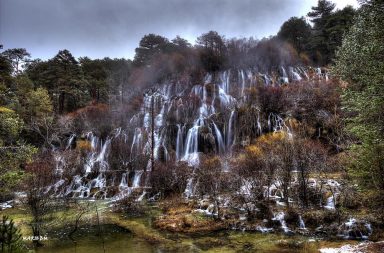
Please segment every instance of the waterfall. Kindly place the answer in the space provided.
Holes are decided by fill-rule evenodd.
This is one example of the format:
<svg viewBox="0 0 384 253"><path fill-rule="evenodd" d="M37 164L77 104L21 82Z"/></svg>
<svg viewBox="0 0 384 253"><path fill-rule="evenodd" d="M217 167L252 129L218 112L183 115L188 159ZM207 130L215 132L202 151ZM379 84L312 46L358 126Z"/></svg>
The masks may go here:
<svg viewBox="0 0 384 253"><path fill-rule="evenodd" d="M96 136L91 132L90 132L88 133L87 134L87 139L90 140L91 144L92 151L93 150L95 150L98 146L99 142L99 138Z"/></svg>
<svg viewBox="0 0 384 253"><path fill-rule="evenodd" d="M181 158L183 149L183 139L184 131L185 127L180 124L177 124L178 132L177 130L176 145L176 159L178 162Z"/></svg>
<svg viewBox="0 0 384 253"><path fill-rule="evenodd" d="M141 202L142 201L144 197L147 193L148 192L144 191L143 192L137 199L138 202Z"/></svg>
<svg viewBox="0 0 384 253"><path fill-rule="evenodd" d="M334 210L335 208L335 200L333 196L331 196L327 198L327 202L325 206L323 207L329 210Z"/></svg>
<svg viewBox="0 0 384 253"><path fill-rule="evenodd" d="M96 160L98 162L103 162L105 161L105 157L107 150L108 146L109 147L111 141L112 140L108 139L107 140L102 146L101 152L99 154Z"/></svg>
<svg viewBox="0 0 384 253"><path fill-rule="evenodd" d="M298 74L300 73L297 73L293 67L290 67L289 69L292 76L292 78L294 81L298 81L302 80L302 77Z"/></svg>
<svg viewBox="0 0 384 253"><path fill-rule="evenodd" d="M230 88L229 86L230 70L226 71L225 71L221 74L220 78L221 82L221 87L220 87L227 95L229 92Z"/></svg>
<svg viewBox="0 0 384 253"><path fill-rule="evenodd" d="M189 197L193 196L193 178L189 178L187 181L187 183L186 188L184 192L184 196L187 198L191 198Z"/></svg>
<svg viewBox="0 0 384 253"><path fill-rule="evenodd" d="M232 110L230 116L228 124L227 142L227 149L229 150L233 143L233 138L234 140L233 133L233 128L232 130L234 123L234 118L235 112L236 111Z"/></svg>
<svg viewBox="0 0 384 253"><path fill-rule="evenodd" d="M136 188L140 187L140 180L143 173L143 170L138 170L140 171L135 171L134 178L132 184L132 188Z"/></svg>
<svg viewBox="0 0 384 253"><path fill-rule="evenodd" d="M204 84L207 84L212 82L212 75L211 74L207 74L204 79Z"/></svg>
<svg viewBox="0 0 384 253"><path fill-rule="evenodd" d="M219 154L223 154L225 150L225 147L223 139L220 131L217 126L214 122L212 122L214 129L216 137L217 146L218 148L218 152Z"/></svg>
<svg viewBox="0 0 384 253"><path fill-rule="evenodd" d="M247 77L250 82L250 86L251 88L254 84L253 75L251 70L247 70L246 73L247 73Z"/></svg>
<svg viewBox="0 0 384 253"><path fill-rule="evenodd" d="M276 214L272 220L276 220L280 221L281 227L283 229L284 233L288 233L291 232L287 225L286 226L286 222L284 218L285 216L284 212L280 212Z"/></svg>
<svg viewBox="0 0 384 253"><path fill-rule="evenodd" d="M100 166L100 171L104 171L108 169L109 164L108 163L105 159L106 153L108 149L111 142L111 139L107 139L107 140L102 147L101 151L97 158L96 157L96 162L99 162Z"/></svg>
<svg viewBox="0 0 384 253"><path fill-rule="evenodd" d="M269 131L271 131L275 132L279 131L283 129L283 119L279 116L273 113L270 113L268 117L268 125Z"/></svg>
<svg viewBox="0 0 384 253"><path fill-rule="evenodd" d="M131 147L131 160L139 154L142 150L142 132L140 128L136 128L135 131Z"/></svg>
<svg viewBox="0 0 384 253"><path fill-rule="evenodd" d="M260 121L260 114L258 111L257 124L257 134L260 136L262 133L262 129Z"/></svg>
<svg viewBox="0 0 384 253"><path fill-rule="evenodd" d="M237 108L245 106L248 98L244 98L247 88L257 85L270 85L275 82L274 76L269 73L262 73L256 68L228 70L217 73L218 78L214 79L212 74L207 74L201 83L193 86L180 81L157 84L144 92L143 101L138 111L127 121L127 125L118 126L104 140L93 132L81 133L74 133L67 137L67 141L62 145L61 149L55 150L56 171L58 175L69 172L64 170L69 164L65 155L59 152L70 149L77 137L84 136L90 144L90 148L84 150L83 169L78 175L70 175L71 180L67 185L61 181L55 189L53 183L50 192L57 188L61 195L65 194L76 197L101 197L113 188L112 186L117 186L130 192L142 184L141 180L143 167L151 168L151 158L143 164L138 162L129 163L136 160L138 156L151 154L152 142L152 132L154 136L154 149L155 161L165 157L166 162L170 160L174 151L176 161L186 161L189 166L195 167L199 165L199 153L206 150L212 154L223 156L231 153L231 148L236 142L237 117L238 113ZM268 127L269 131L285 131L289 136L293 136L282 115L271 113L266 120L258 114L254 122L257 137L261 135L263 129ZM106 173L110 168L109 160L112 156L121 154L111 152L113 147L130 158L121 159L121 169L118 165L112 169L125 171L131 165L135 174L130 182L127 173L121 175L121 180ZM287 81L313 78L304 67L287 67L279 67L280 80ZM320 69L311 69L315 79L327 78L326 71ZM186 195L192 194L194 181L190 177L186 191ZM328 198L326 208L334 208L334 198ZM273 195L266 190L266 194L278 200L278 189L274 189ZM205 147L199 142L204 141L210 144ZM222 160L225 170L230 170ZM152 129L152 117L154 121L154 129Z"/></svg>
<svg viewBox="0 0 384 253"><path fill-rule="evenodd" d="M197 153L198 151L198 135L199 127L198 125L194 125L193 127L188 130L186 142L186 147L184 155L185 157L192 153Z"/></svg>
<svg viewBox="0 0 384 253"><path fill-rule="evenodd" d="M242 70L240 71L241 83L241 97L245 96L244 95L245 86L245 82L244 71Z"/></svg>
<svg viewBox="0 0 384 253"><path fill-rule="evenodd" d="M99 146L99 138L96 136L91 132L90 132L85 136L87 136L87 140L90 141L91 145L91 150L86 159L84 164L84 168L85 174L87 174L91 172L94 167L94 166L97 161L97 158L101 155L97 156L97 150ZM106 149L106 145L104 148L104 154L105 156Z"/></svg>
<svg viewBox="0 0 384 253"><path fill-rule="evenodd" d="M122 177L121 181L119 185L119 189L123 188L124 189L128 187L127 178L127 173L123 173L122 176Z"/></svg>
<svg viewBox="0 0 384 253"><path fill-rule="evenodd" d="M306 227L304 222L300 214L299 216L299 228L305 230L306 230Z"/></svg>
<svg viewBox="0 0 384 253"><path fill-rule="evenodd" d="M76 136L76 134L71 134L71 135L68 140L67 147L66 145L66 150L70 149L73 142Z"/></svg>
<svg viewBox="0 0 384 253"><path fill-rule="evenodd" d="M199 127L198 125L194 125L193 127L188 130L186 142L185 151L184 155L182 159L182 160L187 161L190 166L196 166L199 164L198 153L198 137Z"/></svg>
<svg viewBox="0 0 384 253"><path fill-rule="evenodd" d="M293 137L292 131L291 130L285 123L284 119L279 116L279 115L272 113L270 113L268 117L268 125L269 131L277 132L280 131L285 131L287 134L289 139L292 139Z"/></svg>
<svg viewBox="0 0 384 253"><path fill-rule="evenodd" d="M288 76L284 67L283 66L281 67L282 73L282 82L285 83L289 83L289 81Z"/></svg>

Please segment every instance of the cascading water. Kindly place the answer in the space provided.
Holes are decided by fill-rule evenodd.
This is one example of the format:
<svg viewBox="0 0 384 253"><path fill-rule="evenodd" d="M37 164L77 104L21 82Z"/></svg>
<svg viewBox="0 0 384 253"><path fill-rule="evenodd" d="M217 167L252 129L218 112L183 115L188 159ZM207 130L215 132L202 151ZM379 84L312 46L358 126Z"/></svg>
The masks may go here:
<svg viewBox="0 0 384 253"><path fill-rule="evenodd" d="M232 110L229 118L228 125L227 140L226 145L228 150L230 150L234 140L233 139L234 136L233 131L233 126L235 125L234 118L235 112L236 111Z"/></svg>
<svg viewBox="0 0 384 253"><path fill-rule="evenodd" d="M139 171L135 171L135 174L132 185L133 188L137 188L140 187L140 180L142 175L144 171L140 170Z"/></svg>
<svg viewBox="0 0 384 253"><path fill-rule="evenodd" d="M271 219L274 220L278 220L280 222L282 230L285 232L283 233L289 233L291 232L287 225L284 216L285 218L285 214L284 212L280 212L276 214L275 214L274 218Z"/></svg>
<svg viewBox="0 0 384 253"><path fill-rule="evenodd" d="M119 188L122 189L126 189L128 187L127 178L127 173L123 173L121 181L119 185Z"/></svg>
<svg viewBox="0 0 384 253"><path fill-rule="evenodd" d="M244 95L245 85L245 80L244 71L242 70L240 71L241 81L241 97L245 96Z"/></svg>
<svg viewBox="0 0 384 253"><path fill-rule="evenodd" d="M70 149L71 146L73 142L76 137L76 134L71 134L71 135L68 140L67 147L66 145L66 150Z"/></svg>
<svg viewBox="0 0 384 253"><path fill-rule="evenodd" d="M305 230L306 230L306 227L304 221L301 216L300 214L299 216L299 228Z"/></svg>
<svg viewBox="0 0 384 253"><path fill-rule="evenodd" d="M291 74L293 82L294 81L298 81L302 80L302 78L298 72L292 67L289 67L290 74Z"/></svg>
<svg viewBox="0 0 384 253"><path fill-rule="evenodd" d="M108 137L102 139L92 132L71 134L64 148L68 150L72 149L74 140L82 139L90 144L83 161L83 170L81 174L73 175L71 181L55 187L62 188L62 194L78 197L104 197L116 194L111 189L116 188L120 191L126 189L132 190L146 185L140 180L143 173L143 168L150 170L151 154L153 149L155 160L163 159L167 161L184 161L193 167L199 166L199 153L204 152L225 155L231 153L231 148L238 139L237 126L238 108L247 102L246 89L259 85L280 85L272 75L260 73L255 69L222 71L215 75L207 74L202 84L193 86L183 85L177 82L158 85L145 92L140 110L129 121L126 126L117 127ZM267 119L263 119L259 114L255 123L257 134L261 135L263 131L286 131L290 136L290 129L280 115L270 114ZM109 156L114 155L111 151L113 144L116 140L120 141L120 145L127 146L126 152L128 158L121 165L124 169L124 173L113 171L121 168L111 167ZM281 67L280 79L286 82L306 79L310 76L304 68L296 67ZM63 174L63 169L66 162L59 152L55 152L57 164L56 170L59 175ZM186 191L186 196L192 192L194 180L190 177ZM147 160L146 166L137 162L140 156ZM326 76L321 69L317 69L318 76ZM131 185L128 176L134 173ZM150 141L153 136L154 142Z"/></svg>
<svg viewBox="0 0 384 253"><path fill-rule="evenodd" d="M282 71L282 82L285 83L289 83L289 79L285 69L282 65L281 69Z"/></svg>
<svg viewBox="0 0 384 253"><path fill-rule="evenodd" d="M178 132L177 130L176 147L176 160L178 161L180 160L182 156L182 152L184 147L183 142L183 138L185 129L185 125L181 126L181 124L177 124Z"/></svg>
<svg viewBox="0 0 384 253"><path fill-rule="evenodd" d="M142 152L142 142L143 142L142 138L142 133L141 128L136 128L135 131L131 147L131 160L135 156Z"/></svg>
<svg viewBox="0 0 384 253"><path fill-rule="evenodd" d="M196 166L199 164L198 155L198 139L199 127L201 127L197 124L194 124L194 126L188 130L188 132L186 142L186 146L184 154L182 160L187 161L188 161L189 166Z"/></svg>
<svg viewBox="0 0 384 253"><path fill-rule="evenodd" d="M225 147L224 143L223 138L220 131L217 126L214 122L212 122L215 132L217 143L217 148L218 146L217 150L219 154L223 154L225 151Z"/></svg>

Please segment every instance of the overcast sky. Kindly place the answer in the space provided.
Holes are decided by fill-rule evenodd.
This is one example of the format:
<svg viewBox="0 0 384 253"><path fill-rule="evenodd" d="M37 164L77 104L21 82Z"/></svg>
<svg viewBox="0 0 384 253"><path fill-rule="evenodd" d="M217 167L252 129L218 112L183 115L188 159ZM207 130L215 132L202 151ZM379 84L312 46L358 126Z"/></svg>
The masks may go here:
<svg viewBox="0 0 384 253"><path fill-rule="evenodd" d="M227 38L236 37L250 37L261 38L276 34L282 23L292 16L305 16L312 6L317 5L317 0L0 0L0 44L4 44L4 49L21 47L25 48L31 53L33 58L40 58L45 59L53 57L60 49L69 49L75 57L88 56L92 58L117 57L133 58L135 49L143 35L150 33L158 34L171 39L178 35L189 40L193 44L197 36L214 29ZM357 0L334 0L338 9L347 5L358 6Z"/></svg>

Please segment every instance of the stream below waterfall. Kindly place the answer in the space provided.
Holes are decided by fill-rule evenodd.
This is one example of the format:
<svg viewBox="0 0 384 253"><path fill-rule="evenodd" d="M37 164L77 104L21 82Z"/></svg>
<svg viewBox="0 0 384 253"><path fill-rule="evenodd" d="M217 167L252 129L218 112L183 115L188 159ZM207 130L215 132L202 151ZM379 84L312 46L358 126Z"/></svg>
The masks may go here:
<svg viewBox="0 0 384 253"><path fill-rule="evenodd" d="M210 233L205 235L193 236L175 233L166 235L168 238L176 243L176 245L170 245L159 243L150 243L115 225L102 225L103 239L99 236L97 227L82 229L82 235L76 238L76 243L68 239L54 240L46 242L44 247L38 249L37 252L42 253L49 253L53 252L58 253L96 253L100 252L115 253L148 253L156 252L158 253L165 252L253 252L270 253L275 252L298 253L310 253L319 252L319 248L334 247L339 247L343 245L351 243L351 241L337 241L317 240L306 237L296 236L288 236L276 234L271 234L240 232L236 231Z"/></svg>

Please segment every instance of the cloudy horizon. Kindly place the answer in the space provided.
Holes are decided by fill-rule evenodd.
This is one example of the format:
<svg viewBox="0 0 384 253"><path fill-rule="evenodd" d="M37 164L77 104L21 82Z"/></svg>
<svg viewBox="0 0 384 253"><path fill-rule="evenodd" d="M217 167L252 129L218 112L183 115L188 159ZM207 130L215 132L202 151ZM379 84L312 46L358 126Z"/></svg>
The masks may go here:
<svg viewBox="0 0 384 253"><path fill-rule="evenodd" d="M298 0L239 0L235 1L227 0L166 0L162 1L154 0L112 0L108 1L98 0L85 0L81 1L69 0L0 0L0 44L5 45L3 50L20 47L25 48L31 53L33 58L49 59L53 57L60 49L67 49L72 52L75 57L86 56L93 58L133 58L135 49L138 45L140 40L145 34L154 33L172 39L178 35L194 44L196 38L207 31L214 30L227 38L238 37L253 37L259 39L276 34L282 24L292 16L305 16L310 9L317 4L317 0L302 1ZM339 9L347 5L358 6L357 0L333 0Z"/></svg>

